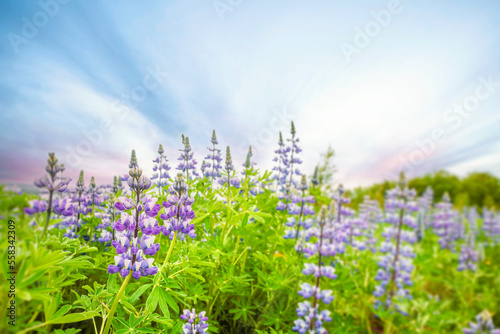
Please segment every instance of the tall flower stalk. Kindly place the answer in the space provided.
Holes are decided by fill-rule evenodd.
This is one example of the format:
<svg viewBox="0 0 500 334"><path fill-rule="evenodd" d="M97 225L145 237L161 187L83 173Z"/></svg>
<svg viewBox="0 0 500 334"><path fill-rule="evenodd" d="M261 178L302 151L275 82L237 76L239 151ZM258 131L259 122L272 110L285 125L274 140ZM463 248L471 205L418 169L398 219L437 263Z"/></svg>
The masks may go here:
<svg viewBox="0 0 500 334"><path fill-rule="evenodd" d="M221 176L220 171L222 168L221 164L222 159L221 154L221 150L215 147L218 143L215 130L213 131L211 139L212 147L207 147L210 153L204 158L211 162L204 162L202 168L203 166L203 175L209 179L213 185L213 181Z"/></svg>
<svg viewBox="0 0 500 334"><path fill-rule="evenodd" d="M419 209L414 199L416 192L412 189L407 188L405 178L403 173L401 173L398 187L388 191L385 203L386 215L385 221L393 225L385 229L382 235L385 239L380 248L380 252L384 254L380 259L378 263L380 267L375 279L381 283L376 287L374 294L376 298L380 298L386 296L385 304L378 299L375 304L377 308L383 305L388 308L394 304L393 300L396 296L403 299L409 299L413 298L405 286L412 286L411 275L413 268L411 259L415 257L412 247L408 245L404 245L403 242L411 244L416 243L416 236L414 232L402 228L405 225L412 229L416 228L416 220L411 214ZM396 309L401 313L406 314L399 307L395 304Z"/></svg>
<svg viewBox="0 0 500 334"><path fill-rule="evenodd" d="M168 166L168 162L167 157L164 153L163 147L160 143L157 157L154 161L155 165L152 170L156 173L152 176L151 180L159 180L154 182L157 186L159 195L162 196L163 194L163 188L167 183L170 177L168 172L171 168Z"/></svg>
<svg viewBox="0 0 500 334"><path fill-rule="evenodd" d="M108 316L100 330L102 334L107 334L111 325L117 305L131 277L133 277L137 280L142 276L156 275L158 268L153 266L154 258L146 258L146 255L154 256L160 247L159 243L154 243L155 235L159 234L161 230L155 218L161 206L155 204L156 200L150 195L146 195L141 199L141 195L151 187L151 180L143 175L141 168L133 168L129 172L128 184L135 196L135 201L126 197L119 197L115 206L117 210L122 212L121 218L117 222L113 224L113 228L117 230L116 239L111 243L116 250L117 254L114 259L116 264L108 266L108 272L111 274L119 273L125 279L111 308ZM130 215L125 211L132 210Z"/></svg>
<svg viewBox="0 0 500 334"><path fill-rule="evenodd" d="M316 278L314 287L308 283L303 283L298 294L307 299L313 296L313 301L312 306L309 300L299 304L296 310L299 319L295 320L294 325L292 329L300 334L308 333L325 334L328 332L322 327L324 322L329 322L332 320L330 311L326 309L321 311L319 305L320 301L328 305L334 298L331 290L322 290L320 286L321 277L325 277L331 279L337 278L333 266L325 265L323 257L336 255L330 246L326 235L327 229L327 209L324 205L320 211L316 228L311 228L308 232L310 238L316 238L316 244L309 243L304 253L308 258L317 255L317 264L311 263L306 263L305 267L302 271L304 275L314 275Z"/></svg>
<svg viewBox="0 0 500 334"><path fill-rule="evenodd" d="M189 180L189 171L192 170L192 175L196 177L198 176L195 165L197 164L196 160L193 157L194 153L191 148L189 138L182 136L182 142L185 148L179 150L181 154L178 160L181 161L176 169L180 170L186 174L186 180Z"/></svg>
<svg viewBox="0 0 500 334"><path fill-rule="evenodd" d="M54 153L49 153L49 157L47 161L46 172L49 174L35 180L34 184L39 188L44 188L48 191L49 195L47 206L47 214L45 222L43 231L41 237L43 238L47 230L53 208L52 206L53 196L55 191L62 192L66 190L68 185L71 180L68 178L58 178L57 175L61 170L61 168L56 157Z"/></svg>

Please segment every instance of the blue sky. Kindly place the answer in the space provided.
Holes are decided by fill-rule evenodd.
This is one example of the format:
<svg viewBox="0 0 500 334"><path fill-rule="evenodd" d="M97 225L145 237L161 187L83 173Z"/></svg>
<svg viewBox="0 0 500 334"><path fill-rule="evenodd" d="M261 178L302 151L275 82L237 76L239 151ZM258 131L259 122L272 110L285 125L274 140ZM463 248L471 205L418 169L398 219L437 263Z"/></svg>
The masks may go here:
<svg viewBox="0 0 500 334"><path fill-rule="evenodd" d="M181 132L189 136L196 156L201 164L213 129L217 131L222 148L230 144L237 164L243 163L247 148L251 143L260 168L269 168L280 130L288 136L290 120L294 119L303 151L303 172L310 173L330 143L336 152L337 180L349 186L366 185L391 177L402 167L414 176L443 169L462 175L477 170L500 174L500 1L294 1L223 0L219 1L121 1L118 7L116 1L41 0L37 1L3 1L1 5L0 81L1 139L0 182L26 184L42 174L48 151L54 151L61 162L66 163L68 175L75 177L81 168L101 182L109 182L114 175L126 172L131 148L136 150L140 165L149 171L159 143L163 144L172 164L176 165Z"/></svg>

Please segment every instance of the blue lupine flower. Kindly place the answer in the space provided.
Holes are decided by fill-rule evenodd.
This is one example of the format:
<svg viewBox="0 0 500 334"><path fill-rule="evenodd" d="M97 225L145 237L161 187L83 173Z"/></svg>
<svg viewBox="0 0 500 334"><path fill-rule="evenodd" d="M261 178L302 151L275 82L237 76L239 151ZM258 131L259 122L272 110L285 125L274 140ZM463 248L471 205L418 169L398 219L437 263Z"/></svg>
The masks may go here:
<svg viewBox="0 0 500 334"><path fill-rule="evenodd" d="M47 202L43 200L31 200L30 199L29 204L31 206L24 208L24 213L25 213L31 216L32 215L36 213L41 213L46 211L47 209Z"/></svg>
<svg viewBox="0 0 500 334"><path fill-rule="evenodd" d="M212 146L207 148L210 152L205 158L211 162L203 162L202 167L202 172L204 176L210 179L213 184L214 179L218 179L221 175L220 171L222 168L221 163L222 159L221 154L221 150L215 147L218 143L215 130L214 129L211 140Z"/></svg>
<svg viewBox="0 0 500 334"><path fill-rule="evenodd" d="M184 240L186 235L192 238L196 238L195 226L190 222L195 216L195 214L191 207L194 202L194 198L190 197L188 192L189 188L183 179L183 175L179 173L175 182L169 189L170 194L167 199L168 200L163 202L166 213L161 213L160 217L164 222L164 226L161 226L161 231L165 236L169 236L171 240L174 238L175 233L180 234L180 239Z"/></svg>
<svg viewBox="0 0 500 334"><path fill-rule="evenodd" d="M292 176L296 175L301 176L301 171L295 166L303 162L296 156L303 150L298 147L297 143L298 143L300 138L296 137L296 132L295 127L293 121L291 123L291 138L286 140L290 142L290 158L288 161L289 179L287 182L291 189L292 186L296 185Z"/></svg>
<svg viewBox="0 0 500 334"><path fill-rule="evenodd" d="M409 292L405 287L412 285L410 273L411 274L413 267L411 260L415 255L411 247L402 243L413 244L416 240L416 234L410 230L405 230L404 226L414 229L416 226L416 220L411 214L419 209L414 200L416 193L413 189L407 189L403 172L401 174L399 186L387 192L385 203L385 221L393 226L385 228L382 234L385 240L381 245L379 251L384 254L380 256L378 264L380 268L377 273L376 279L379 283L374 292L374 296L379 298L375 303L376 308L380 307L384 305L388 308L392 305L395 297L399 299L411 299L412 297ZM403 314L402 309L401 311L395 303L396 310ZM384 304L380 299L385 296L386 299Z"/></svg>
<svg viewBox="0 0 500 334"><path fill-rule="evenodd" d="M155 275L159 269L155 266L153 266L154 258L146 258L146 255L152 256L157 253L160 247L159 243L154 244L155 236L162 231L156 220L149 215L156 216L159 209L151 195L144 196L141 202L141 194L151 186L151 182L147 177L143 176L140 168L130 169L128 183L132 190L135 194L136 202L126 197L119 197L114 207L119 211L123 211L119 220L113 224L113 228L117 231L115 235L116 239L112 241L112 245L116 249L115 264L108 266L108 273L113 274L119 272L123 278L132 273L133 278L138 279L142 276ZM130 215L124 210L132 210Z"/></svg>
<svg viewBox="0 0 500 334"><path fill-rule="evenodd" d="M167 157L164 153L163 147L160 143L158 151L158 157L153 161L155 164L152 170L155 172L151 178L151 180L154 180L154 184L158 187L159 194L162 195L163 193L163 187L167 185L170 177L168 172L171 168L169 167Z"/></svg>
<svg viewBox="0 0 500 334"><path fill-rule="evenodd" d="M182 152L178 159L180 162L176 169L181 171L186 174L186 179L189 179L189 172L190 170L193 176L198 177L198 173L196 171L196 167L197 161L193 157L194 153L191 148L189 138L182 136L182 141L184 148L178 150Z"/></svg>
<svg viewBox="0 0 500 334"><path fill-rule="evenodd" d="M332 320L330 311L326 310L319 311L319 300L326 304L330 304L334 298L332 290L321 290L320 285L321 276L331 279L336 279L335 268L331 266L323 264L322 258L336 254L332 249L325 233L328 229L327 209L324 205L320 211L317 223L318 226L302 232L309 234L305 239L313 238L317 239L315 243L309 243L307 248L306 257L310 257L314 255L318 255L318 259L316 263L306 263L302 273L305 275L313 275L317 278L314 286L306 282L301 285L301 290L297 293L306 299L314 297L312 305L307 301L300 303L296 310L299 318L294 323L293 330L299 333L328 333L322 326L324 322L328 322Z"/></svg>
<svg viewBox="0 0 500 334"><path fill-rule="evenodd" d="M464 244L462 244L460 253L459 258L459 265L457 270L461 271L466 270L474 271L478 268L476 263L479 261L479 253L475 250L474 239L475 237L474 232L470 231Z"/></svg>
<svg viewBox="0 0 500 334"><path fill-rule="evenodd" d="M495 213L493 210L488 210L487 208L483 208L483 223L482 228L486 236L490 238L492 244L500 242L500 215Z"/></svg>
<svg viewBox="0 0 500 334"><path fill-rule="evenodd" d="M453 205L450 200L450 198L447 193L445 193L441 202L436 205L436 212L433 217L433 222L434 230L436 234L439 238L439 243L443 249L448 249L455 252L455 242L456 238L455 236L457 225L455 221L455 213L453 209Z"/></svg>
<svg viewBox="0 0 500 334"><path fill-rule="evenodd" d="M500 329L496 329L492 321L492 317L490 313L484 310L482 313L476 316L476 323L470 321L469 327L463 329L464 334L500 334Z"/></svg>
<svg viewBox="0 0 500 334"><path fill-rule="evenodd" d="M312 221L307 219L307 217L315 214L313 207L307 204L313 204L315 201L313 196L306 195L305 191L308 189L307 181L305 175L302 175L300 186L298 187L300 194L290 196L290 203L287 204L289 214L299 216L297 218L293 217L288 219L286 223L287 226L293 228L295 231L292 238L298 239L301 225L305 230L311 226L312 226ZM287 239L292 234L286 230L284 238ZM285 205L281 200L278 204L278 209Z"/></svg>
<svg viewBox="0 0 500 334"><path fill-rule="evenodd" d="M227 145L226 152L224 171L226 172L226 175L219 178L218 183L222 186L227 184L232 186L236 188L240 188L241 186L241 181L236 177L232 177L234 169L229 145L228 147Z"/></svg>
<svg viewBox="0 0 500 334"><path fill-rule="evenodd" d="M187 320L187 323L183 325L182 330L183 328L183 334L206 334L209 326L208 322L208 317L205 316L206 312L204 310L197 315L195 309L189 310L186 308L180 316L181 320Z"/></svg>
<svg viewBox="0 0 500 334"><path fill-rule="evenodd" d="M288 169L288 153L290 148L286 147L281 132L279 132L278 150L273 151L277 156L272 160L277 163L277 166L274 166L272 170L274 171L273 175L272 175L271 179L276 180L276 187L275 191L283 193L285 191L285 187L288 177L289 172Z"/></svg>

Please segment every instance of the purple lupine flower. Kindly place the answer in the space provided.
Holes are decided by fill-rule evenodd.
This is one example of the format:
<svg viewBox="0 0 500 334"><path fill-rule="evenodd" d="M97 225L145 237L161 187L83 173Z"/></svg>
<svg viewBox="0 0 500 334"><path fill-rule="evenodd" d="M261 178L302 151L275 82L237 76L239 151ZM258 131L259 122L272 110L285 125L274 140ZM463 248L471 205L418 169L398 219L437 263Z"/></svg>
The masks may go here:
<svg viewBox="0 0 500 334"><path fill-rule="evenodd" d="M470 231L466 239L466 243L462 244L460 253L459 258L459 265L457 269L459 271L467 270L474 271L477 269L477 263L479 260L479 253L475 249L474 239L475 237L474 232Z"/></svg>
<svg viewBox="0 0 500 334"><path fill-rule="evenodd" d="M25 208L24 209L24 213L25 213L31 216L32 215L36 213L41 213L46 211L47 209L47 202L43 200L30 200L29 202L30 206Z"/></svg>
<svg viewBox="0 0 500 334"><path fill-rule="evenodd" d="M345 197L345 191L342 184L339 184L337 190L332 197L334 201L331 205L330 212L334 220L331 225L335 230L336 237L338 241L336 246L339 250L343 250L341 243L345 243L352 244L353 239L354 227L349 217L353 215L353 210L345 206L351 202L350 198Z"/></svg>
<svg viewBox="0 0 500 334"><path fill-rule="evenodd" d="M496 213L492 210L488 210L487 208L483 208L483 223L482 228L486 236L490 238L492 244L500 242L500 215Z"/></svg>
<svg viewBox="0 0 500 334"><path fill-rule="evenodd" d="M310 243L307 248L306 257L310 257L314 255L318 255L317 263L306 263L302 273L305 275L314 275L315 279L315 286L305 282L301 286L301 290L297 293L306 299L313 297L313 303L306 301L299 304L296 310L299 318L294 323L293 330L299 333L328 333L322 326L324 322L328 322L332 320L330 310L319 310L319 300L326 304L330 304L334 298L331 290L321 290L320 285L321 277L332 279L336 279L335 268L329 265L324 265L322 259L324 257L335 255L330 246L331 244L325 233L328 228L327 209L324 205L320 211L317 223L318 227L311 228L303 233L308 233L308 238L315 238L317 243Z"/></svg>
<svg viewBox="0 0 500 334"><path fill-rule="evenodd" d="M189 138L182 136L182 141L184 148L178 150L182 152L178 159L180 162L176 169L181 171L186 174L186 179L189 180L189 171L191 170L193 176L198 177L198 173L196 171L196 167L197 161L193 157L194 153L191 148Z"/></svg>
<svg viewBox="0 0 500 334"><path fill-rule="evenodd" d="M182 328L183 330L183 334L207 334L207 332L209 325L207 322L209 318L205 316L206 312L204 310L197 315L194 307L191 311L187 309L183 310L183 314L179 315L182 320L187 320L187 323L184 324Z"/></svg>
<svg viewBox="0 0 500 334"><path fill-rule="evenodd" d="M211 180L211 184L213 181L221 176L220 170L222 169L221 163L222 159L221 154L221 150L216 148L216 146L218 143L215 130L213 130L211 139L212 147L207 147L210 153L204 158L211 162L203 162L202 167L202 171L203 175Z"/></svg>
<svg viewBox="0 0 500 334"><path fill-rule="evenodd" d="M493 323L491 314L487 311L483 311L482 313L476 316L476 323L470 321L469 327L463 329L464 334L500 334L500 329L496 329Z"/></svg>
<svg viewBox="0 0 500 334"><path fill-rule="evenodd" d="M286 140L290 142L290 158L288 162L289 174L289 179L287 183L291 191L292 186L296 185L292 176L296 175L301 176L301 171L295 166L303 162L296 156L303 150L298 147L297 143L299 142L299 138L296 137L296 132L295 127L293 121L291 123L291 138Z"/></svg>
<svg viewBox="0 0 500 334"><path fill-rule="evenodd" d="M370 199L370 196L365 196L363 202L360 206L360 212L357 218L363 221L360 224L360 229L364 230L362 234L366 239L360 243L359 242L355 242L354 246L359 249L364 248L369 248L372 253L376 253L376 245L375 234L376 224L382 221L383 217L378 201Z"/></svg>
<svg viewBox="0 0 500 334"><path fill-rule="evenodd" d="M411 278L411 273L413 269L412 259L415 255L411 247L403 243L412 244L416 242L416 234L412 231L416 226L416 221L412 214L419 209L414 200L416 193L413 189L407 188L404 173L401 173L398 187L388 191L385 202L385 221L393 226L385 228L382 234L385 240L382 243L379 250L383 254L378 261L379 269L377 273L376 280L380 282L374 292L374 296L378 298L375 303L376 308L384 306L388 308L394 304L397 311L403 314L405 314L394 301L395 296L399 299L411 299L412 297L406 287L412 285ZM386 296L385 304L380 300L384 296ZM404 229L404 225L410 228L411 229Z"/></svg>
<svg viewBox="0 0 500 334"><path fill-rule="evenodd" d="M159 195L163 195L163 187L168 185L168 179L170 179L170 176L168 172L171 169L168 164L168 160L166 155L164 154L164 150L162 145L160 143L158 151L158 156L154 161L155 165L152 170L155 172L151 178L154 182L153 183L158 187Z"/></svg>
<svg viewBox="0 0 500 334"><path fill-rule="evenodd" d="M38 179L34 181L35 186L39 188L43 188L48 191L49 196L47 204L47 215L44 227L42 234L42 238L44 236L48 227L49 222L53 208L53 195L55 191L62 192L66 191L69 183L72 180L68 178L58 177L57 178L57 174L61 172L61 166L57 163L58 161L54 153L49 153L49 157L47 161L46 171L49 176L45 175Z"/></svg>
<svg viewBox="0 0 500 334"><path fill-rule="evenodd" d="M457 228L455 220L455 213L453 209L453 204L451 203L449 195L445 193L441 202L436 205L436 211L433 217L433 222L434 230L436 234L439 238L439 243L442 249L448 249L454 252L455 250L455 229Z"/></svg>
<svg viewBox="0 0 500 334"><path fill-rule="evenodd" d="M475 206L471 206L467 211L467 217L468 227L469 231L473 233L475 235L477 232L477 220L479 217L477 210Z"/></svg>
<svg viewBox="0 0 500 334"><path fill-rule="evenodd" d="M71 198L67 197L67 198L60 199L56 199L54 202L54 212L65 217L72 216L73 214L74 208L74 204Z"/></svg>
<svg viewBox="0 0 500 334"><path fill-rule="evenodd" d="M134 278L138 279L142 276L155 275L159 269L155 266L153 266L154 258L146 258L146 255L152 256L156 254L160 247L159 243L154 244L155 236L162 231L156 220L148 215L146 210L155 210L155 200L150 196L146 195L141 200L141 194L150 188L151 182L147 177L143 176L140 168L130 169L128 183L132 191L135 195L135 203L126 197L119 197L115 206L117 210L123 211L120 218L113 224L113 228L117 231L115 235L116 239L112 241L112 245L116 249L115 264L107 266L109 274L119 273L124 278L131 273ZM124 210L132 210L130 215Z"/></svg>
<svg viewBox="0 0 500 334"><path fill-rule="evenodd" d="M164 226L161 226L161 231L165 236L169 236L172 241L176 234L180 234L180 239L184 240L186 235L192 238L196 238L195 226L190 222L195 216L195 214L191 207L194 202L194 198L190 197L188 192L189 188L185 181L183 179L183 175L179 173L173 185L169 189L170 194L163 203L163 207L165 208L165 213L161 213L160 218L164 221Z"/></svg>
<svg viewBox="0 0 500 334"><path fill-rule="evenodd" d="M229 146L227 146L226 151L225 163L224 170L226 172L226 176L223 176L219 178L218 183L222 186L227 185L229 190L230 185L236 188L240 188L241 187L241 183L239 179L238 178L233 176L234 172L234 167Z"/></svg>
<svg viewBox="0 0 500 334"><path fill-rule="evenodd" d="M429 186L422 195L422 196L417 199L418 204L419 208L419 215L421 215L423 220L422 220L425 227L429 227L431 225L432 221L432 213L433 205L432 207L434 197L434 193L431 187Z"/></svg>
<svg viewBox="0 0 500 334"><path fill-rule="evenodd" d="M279 132L279 139L278 143L279 147L278 150L273 151L277 156L272 160L277 163L277 166L274 166L272 170L274 171L273 175L272 175L271 179L276 180L276 190L275 188L276 193L285 193L285 190L289 172L288 167L289 162L288 155L290 148L285 146L281 132Z"/></svg>
<svg viewBox="0 0 500 334"><path fill-rule="evenodd" d="M290 196L290 202L288 205L288 213L291 215L295 215L299 216L295 219L295 217L289 218L286 224L289 227L293 228L295 231L292 238L298 239L301 225L304 229L308 229L312 225L307 217L315 214L313 207L307 204L313 204L315 201L313 196L306 195L306 191L308 188L306 177L305 175L302 175L301 182L298 188L301 194L295 195ZM292 235L287 230L284 237L285 239Z"/></svg>

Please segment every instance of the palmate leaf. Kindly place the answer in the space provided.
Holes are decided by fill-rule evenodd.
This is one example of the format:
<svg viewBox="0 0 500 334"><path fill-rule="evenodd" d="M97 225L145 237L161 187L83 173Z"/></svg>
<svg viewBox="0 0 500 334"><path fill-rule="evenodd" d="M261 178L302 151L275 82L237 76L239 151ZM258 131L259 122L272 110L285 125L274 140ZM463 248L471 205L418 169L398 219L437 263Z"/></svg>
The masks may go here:
<svg viewBox="0 0 500 334"><path fill-rule="evenodd" d="M47 323L54 324L59 324L70 323L79 322L85 320L90 319L96 316L100 316L98 312L90 311L89 312L75 313L70 314L57 318L47 321Z"/></svg>
<svg viewBox="0 0 500 334"><path fill-rule="evenodd" d="M153 313L156 309L158 304L159 298L159 290L158 286L156 286L151 293L148 298L146 302L146 307L149 313Z"/></svg>

